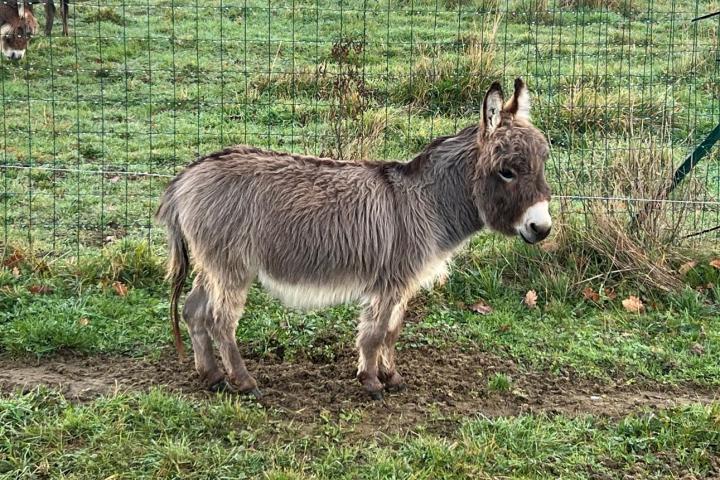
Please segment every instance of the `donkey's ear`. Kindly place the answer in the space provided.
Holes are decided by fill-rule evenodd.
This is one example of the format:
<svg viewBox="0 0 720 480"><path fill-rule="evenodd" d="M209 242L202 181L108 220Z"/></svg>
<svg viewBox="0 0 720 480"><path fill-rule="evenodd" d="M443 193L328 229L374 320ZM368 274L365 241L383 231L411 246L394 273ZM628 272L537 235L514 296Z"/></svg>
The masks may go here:
<svg viewBox="0 0 720 480"><path fill-rule="evenodd" d="M490 135L497 127L500 123L503 103L503 95L502 88L498 82L494 82L490 87L484 98L483 105L483 115L481 123L481 132L485 135Z"/></svg>
<svg viewBox="0 0 720 480"><path fill-rule="evenodd" d="M28 33L32 36L37 34L39 28L38 23L34 16L30 15L29 16L25 18L27 19L27 23Z"/></svg>
<svg viewBox="0 0 720 480"><path fill-rule="evenodd" d="M516 78L514 85L514 92L512 98L507 103L504 108L505 111L519 118L526 120L530 120L530 97L529 92L524 82L521 78Z"/></svg>
<svg viewBox="0 0 720 480"><path fill-rule="evenodd" d="M32 7L30 3L25 0L18 2L18 14L21 19L25 21L23 31L25 35L29 35L31 36L37 33L38 29L38 24L33 14Z"/></svg>

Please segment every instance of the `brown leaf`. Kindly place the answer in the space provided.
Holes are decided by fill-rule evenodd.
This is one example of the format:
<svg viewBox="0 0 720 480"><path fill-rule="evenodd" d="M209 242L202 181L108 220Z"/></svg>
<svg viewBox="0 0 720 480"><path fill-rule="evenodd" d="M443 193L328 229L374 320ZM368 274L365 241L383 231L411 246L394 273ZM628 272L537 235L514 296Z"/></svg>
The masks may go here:
<svg viewBox="0 0 720 480"><path fill-rule="evenodd" d="M610 288L604 288L603 291L604 295L611 301L617 298L617 294L615 293L614 289Z"/></svg>
<svg viewBox="0 0 720 480"><path fill-rule="evenodd" d="M19 278L20 276L20 271L17 266L16 266L12 268L12 274L14 278Z"/></svg>
<svg viewBox="0 0 720 480"><path fill-rule="evenodd" d="M709 262L709 265L715 268L720 269L720 257L719 259L715 259Z"/></svg>
<svg viewBox="0 0 720 480"><path fill-rule="evenodd" d="M588 300L596 303L600 301L600 295L591 287L586 287L582 292L583 296L585 300Z"/></svg>
<svg viewBox="0 0 720 480"><path fill-rule="evenodd" d="M128 289L126 285L121 282L117 281L116 281L114 282L113 282L112 286L115 291L119 296L124 297L128 294Z"/></svg>
<svg viewBox="0 0 720 480"><path fill-rule="evenodd" d="M86 326L89 324L89 320L88 319L83 317L78 320L78 323L82 326Z"/></svg>
<svg viewBox="0 0 720 480"><path fill-rule="evenodd" d="M644 305L642 301L637 297L632 295L621 302L626 311L633 313L641 313L644 309Z"/></svg>
<svg viewBox="0 0 720 480"><path fill-rule="evenodd" d="M540 245L540 249L548 253L553 253L560 249L560 244L556 241L555 240L551 240L549 241L544 242Z"/></svg>
<svg viewBox="0 0 720 480"><path fill-rule="evenodd" d="M476 303L471 306L470 307L471 310L477 313L482 315L486 315L492 313L494 309L482 300L478 300Z"/></svg>
<svg viewBox="0 0 720 480"><path fill-rule="evenodd" d="M31 285L27 287L28 291L33 294L49 294L53 292L52 288L46 285Z"/></svg>
<svg viewBox="0 0 720 480"><path fill-rule="evenodd" d="M684 276L697 265L697 261L688 261L679 267L678 271L680 275Z"/></svg>
<svg viewBox="0 0 720 480"><path fill-rule="evenodd" d="M523 304L524 302L528 308L533 308L537 306L537 301L538 297L536 291L534 290L529 290L525 295L523 300Z"/></svg>
<svg viewBox="0 0 720 480"><path fill-rule="evenodd" d="M692 353L699 356L703 354L705 350L703 346L704 345L702 345L698 343L695 343L691 345L690 349L691 353Z"/></svg>
<svg viewBox="0 0 720 480"><path fill-rule="evenodd" d="M3 259L3 265L6 267L11 268L16 266L22 262L25 258L23 254L18 250L14 250L13 253Z"/></svg>

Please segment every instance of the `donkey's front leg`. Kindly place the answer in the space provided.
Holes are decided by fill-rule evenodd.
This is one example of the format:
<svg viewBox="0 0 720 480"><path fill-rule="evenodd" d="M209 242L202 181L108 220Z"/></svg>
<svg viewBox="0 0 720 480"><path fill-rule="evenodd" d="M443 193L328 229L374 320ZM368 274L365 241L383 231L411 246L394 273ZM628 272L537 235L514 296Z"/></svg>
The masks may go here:
<svg viewBox="0 0 720 480"><path fill-rule="evenodd" d="M386 390L391 391L397 391L402 390L405 386L402 376L397 372L395 358L395 345L401 332L406 308L406 301L397 304L393 307L384 341L380 349L379 362L379 379L384 385Z"/></svg>
<svg viewBox="0 0 720 480"><path fill-rule="evenodd" d="M371 301L361 314L356 341L356 345L359 351L359 357L357 377L364 387L370 394L373 399L378 400L382 399L383 386L378 377L379 371L378 366L379 354L387 333L388 326L394 303L375 297Z"/></svg>

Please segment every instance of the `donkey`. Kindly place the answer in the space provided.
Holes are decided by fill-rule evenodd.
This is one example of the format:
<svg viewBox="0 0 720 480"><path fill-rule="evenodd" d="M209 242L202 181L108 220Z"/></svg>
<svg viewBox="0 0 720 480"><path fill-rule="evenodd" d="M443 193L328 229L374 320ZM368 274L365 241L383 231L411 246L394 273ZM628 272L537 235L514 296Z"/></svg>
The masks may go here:
<svg viewBox="0 0 720 480"><path fill-rule="evenodd" d="M0 4L0 47L5 57L11 60L22 60L31 37L38 31L38 24L27 1L17 2L8 1Z"/></svg>
<svg viewBox="0 0 720 480"><path fill-rule="evenodd" d="M518 235L529 244L543 240L551 230L549 210L550 189L544 177L544 165L550 151L545 137L530 122L530 97L524 82L517 78L513 96L505 104L500 83L493 83L484 97L481 121L451 136L437 138L410 162L343 162L330 159L265 151L247 146L235 146L197 159L168 184L155 218L167 227L170 247L168 273L172 284L171 315L176 347L183 356L183 346L179 332L178 303L189 268L189 252L194 260L196 276L183 310L193 346L196 371L210 390L229 390L261 396L254 378L250 375L237 347L235 332L252 281L257 278L269 292L290 307L312 308L355 301L363 302L356 342L359 353L357 378L373 399L382 399L383 390L399 390L405 385L396 368L394 346L401 330L407 300L445 271L448 260L473 234L485 226L506 235ZM212 341L216 341L227 378L216 364Z"/></svg>
<svg viewBox="0 0 720 480"><path fill-rule="evenodd" d="M46 0L41 3L44 3L45 21L45 35L50 36L51 35L56 11L56 7L53 0ZM69 0L60 0L60 13L62 24L62 30L63 36L69 36L68 24Z"/></svg>

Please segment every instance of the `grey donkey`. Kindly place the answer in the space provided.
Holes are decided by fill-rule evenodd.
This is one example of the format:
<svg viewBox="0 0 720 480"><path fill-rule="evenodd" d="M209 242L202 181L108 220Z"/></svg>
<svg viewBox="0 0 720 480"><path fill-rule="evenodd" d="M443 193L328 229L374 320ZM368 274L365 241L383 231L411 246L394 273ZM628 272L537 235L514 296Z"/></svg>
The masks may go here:
<svg viewBox="0 0 720 480"><path fill-rule="evenodd" d="M266 151L246 146L234 146L198 159L170 182L155 217L167 227L170 247L168 273L172 283L171 311L176 347L181 355L184 348L179 334L178 303L192 256L196 275L183 312L191 338L196 369L207 387L260 395L255 380L248 371L238 349L235 334L250 285L256 279L273 295L291 307L314 308L348 302L363 302L356 342L359 353L357 378L373 398L381 399L383 391L403 388L403 379L396 369L394 346L400 334L406 303L420 289L445 272L447 261L474 234L484 227L534 243L546 238L552 226L549 211L550 190L544 176L544 165L550 151L545 137L530 122L530 97L524 82L517 78L513 96L505 103L501 87L496 81L484 97L481 122L450 136L437 138L410 162L344 162L321 158ZM217 344L226 376L216 363L212 341Z"/></svg>

